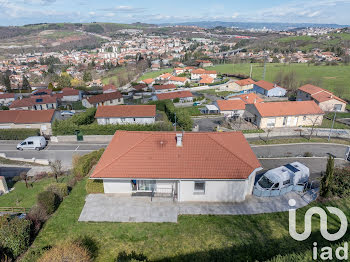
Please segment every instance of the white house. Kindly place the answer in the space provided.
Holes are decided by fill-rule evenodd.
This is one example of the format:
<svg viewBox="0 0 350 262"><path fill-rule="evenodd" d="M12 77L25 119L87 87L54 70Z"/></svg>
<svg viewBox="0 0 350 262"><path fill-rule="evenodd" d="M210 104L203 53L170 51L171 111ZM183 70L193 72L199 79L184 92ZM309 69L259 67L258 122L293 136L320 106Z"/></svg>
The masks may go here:
<svg viewBox="0 0 350 262"><path fill-rule="evenodd" d="M152 124L155 122L156 112L156 105L117 105L115 106L98 106L95 116L99 125L114 124Z"/></svg>
<svg viewBox="0 0 350 262"><path fill-rule="evenodd" d="M253 91L254 91L257 93L259 93L268 97L282 97L286 95L287 91L287 90L281 87L276 84L272 83L263 80L257 81L259 82L254 83Z"/></svg>
<svg viewBox="0 0 350 262"><path fill-rule="evenodd" d="M210 77L214 79L217 78L217 72L215 71L210 71L203 69L195 69L197 70L192 70L191 73L191 79L194 80L199 80L204 77L206 76Z"/></svg>
<svg viewBox="0 0 350 262"><path fill-rule="evenodd" d="M117 92L104 93L99 95L95 95L88 98L83 99L81 104L87 108L96 107L104 105L109 105L107 106L115 105L119 105L124 103L123 97L122 97L121 93L117 91Z"/></svg>
<svg viewBox="0 0 350 262"><path fill-rule="evenodd" d="M216 105L219 110L219 113L224 115L228 117L242 117L245 111L245 109L246 103L240 99L237 99L233 100L218 100L213 104Z"/></svg>
<svg viewBox="0 0 350 262"><path fill-rule="evenodd" d="M74 102L81 101L82 99L82 92L79 90L71 88L63 88L62 91L62 96L61 101L70 102Z"/></svg>
<svg viewBox="0 0 350 262"><path fill-rule="evenodd" d="M181 202L194 201L217 202L237 202L244 201L246 197L252 194L256 173L261 167L260 163L241 132L211 133L140 132L117 131L91 175L89 179L102 179L105 194L122 194L130 196L140 192L144 194L160 195L167 194L171 196L177 201Z"/></svg>
<svg viewBox="0 0 350 262"><path fill-rule="evenodd" d="M15 94L13 93L2 93L4 94L0 94L0 105L10 105L15 99Z"/></svg>

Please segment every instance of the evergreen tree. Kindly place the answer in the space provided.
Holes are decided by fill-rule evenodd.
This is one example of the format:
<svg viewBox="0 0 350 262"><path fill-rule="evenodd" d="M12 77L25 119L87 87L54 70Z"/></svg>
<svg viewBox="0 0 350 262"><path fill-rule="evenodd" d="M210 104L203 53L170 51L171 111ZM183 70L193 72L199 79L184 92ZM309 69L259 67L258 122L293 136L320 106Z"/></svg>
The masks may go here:
<svg viewBox="0 0 350 262"><path fill-rule="evenodd" d="M92 81L92 76L90 72L86 71L85 70L83 77L83 81L86 82Z"/></svg>
<svg viewBox="0 0 350 262"><path fill-rule="evenodd" d="M50 82L48 86L48 90L49 89L53 90L54 88L53 84Z"/></svg>
<svg viewBox="0 0 350 262"><path fill-rule="evenodd" d="M333 182L334 172L334 157L330 155L329 156L327 163L327 167L326 172L322 177L321 181L320 194L321 197L329 197L331 192L331 187Z"/></svg>
<svg viewBox="0 0 350 262"><path fill-rule="evenodd" d="M28 80L25 76L23 76L22 85L22 89L26 90L31 91L31 86Z"/></svg>
<svg viewBox="0 0 350 262"><path fill-rule="evenodd" d="M11 82L9 76L6 74L4 77L4 84L6 88L7 92L11 92L12 91L11 86Z"/></svg>

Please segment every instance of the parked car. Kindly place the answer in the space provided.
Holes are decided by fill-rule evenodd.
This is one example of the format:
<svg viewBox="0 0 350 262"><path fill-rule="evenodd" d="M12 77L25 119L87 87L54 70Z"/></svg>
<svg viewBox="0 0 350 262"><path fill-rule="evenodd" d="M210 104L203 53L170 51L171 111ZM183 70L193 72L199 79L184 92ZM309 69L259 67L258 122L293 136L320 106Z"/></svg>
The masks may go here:
<svg viewBox="0 0 350 262"><path fill-rule="evenodd" d="M61 111L61 116L71 116L75 115L75 113L71 111Z"/></svg>
<svg viewBox="0 0 350 262"><path fill-rule="evenodd" d="M193 106L198 106L203 104L200 102L195 102L194 101Z"/></svg>
<svg viewBox="0 0 350 262"><path fill-rule="evenodd" d="M29 137L17 145L17 149L19 150L34 149L39 151L40 150L45 148L47 144L45 137L41 136L32 136L34 137Z"/></svg>

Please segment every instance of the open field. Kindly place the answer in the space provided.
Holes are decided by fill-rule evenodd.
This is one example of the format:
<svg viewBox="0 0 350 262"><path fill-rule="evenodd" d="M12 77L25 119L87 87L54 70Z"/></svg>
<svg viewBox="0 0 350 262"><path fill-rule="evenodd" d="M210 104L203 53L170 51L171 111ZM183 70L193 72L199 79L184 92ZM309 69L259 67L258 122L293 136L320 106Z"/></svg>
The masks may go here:
<svg viewBox="0 0 350 262"><path fill-rule="evenodd" d="M56 212L46 223L29 250L21 261L36 261L40 255L40 250L46 246L55 244L63 241L89 236L95 243L97 248L96 261L114 261L120 252L125 251L129 253L133 251L144 254L151 261L253 261L257 260L264 261L280 254L285 255L293 253L305 252L311 258L311 251L312 243L317 241L319 245L327 245L319 232L319 219L313 215L313 232L310 238L303 242L293 241L288 232L288 212L280 213L243 216L180 216L178 223L100 223L78 222L79 215L83 207L86 194L85 187L86 179L77 184L70 195L65 199ZM339 207L348 215L350 215L350 199L342 199L324 205ZM302 232L304 216L307 207L297 211L297 230ZM339 222L334 216L329 216L329 231L338 230ZM342 240L350 240L350 235L346 235Z"/></svg>
<svg viewBox="0 0 350 262"><path fill-rule="evenodd" d="M158 71L154 71L148 72L141 76L137 81L139 81L150 78L155 78L164 73L171 72L172 72L173 69L171 68L166 68L168 69L163 69Z"/></svg>
<svg viewBox="0 0 350 262"><path fill-rule="evenodd" d="M124 67L120 67L109 71L108 72L102 79L102 83L105 85L112 83L113 83L117 84L118 78L116 74L118 72L125 72L125 68Z"/></svg>
<svg viewBox="0 0 350 262"><path fill-rule="evenodd" d="M350 65L345 65L331 66L321 65L319 66L303 64L267 64L265 81L274 81L278 72L282 71L285 72L295 72L300 83L306 83L311 81L319 83L319 86L334 92L338 86L343 86L348 87L347 91L344 95L344 98L350 100ZM237 74L242 74L249 75L250 71L250 66L249 62L244 64L224 64L218 65L208 68L208 70L216 70L220 73ZM263 64L253 64L253 71L252 78L255 80L261 80L263 75Z"/></svg>

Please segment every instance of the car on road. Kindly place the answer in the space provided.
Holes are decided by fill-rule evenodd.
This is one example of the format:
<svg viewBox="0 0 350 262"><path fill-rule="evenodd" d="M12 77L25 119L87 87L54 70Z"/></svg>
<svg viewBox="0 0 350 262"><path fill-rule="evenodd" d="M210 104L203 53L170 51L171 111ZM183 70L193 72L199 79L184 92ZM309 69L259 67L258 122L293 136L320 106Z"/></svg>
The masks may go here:
<svg viewBox="0 0 350 262"><path fill-rule="evenodd" d="M23 150L31 149L39 151L45 148L47 144L45 137L41 136L32 136L34 137L29 137L17 145L17 149L22 151Z"/></svg>
<svg viewBox="0 0 350 262"><path fill-rule="evenodd" d="M75 114L75 112L69 111L61 111L61 116L74 116Z"/></svg>
<svg viewBox="0 0 350 262"><path fill-rule="evenodd" d="M195 102L194 101L193 106L198 106L202 105L202 102Z"/></svg>

